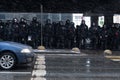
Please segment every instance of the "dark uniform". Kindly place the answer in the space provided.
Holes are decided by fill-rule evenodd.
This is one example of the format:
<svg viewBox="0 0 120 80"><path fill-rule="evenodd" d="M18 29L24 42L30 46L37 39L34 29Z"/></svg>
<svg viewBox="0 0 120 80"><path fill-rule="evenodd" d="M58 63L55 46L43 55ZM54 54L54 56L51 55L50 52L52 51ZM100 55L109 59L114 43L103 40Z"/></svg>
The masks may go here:
<svg viewBox="0 0 120 80"><path fill-rule="evenodd" d="M68 48L73 48L75 45L74 40L75 42L75 29L74 24L75 23L71 22L69 28L68 26L67 31L68 43Z"/></svg>
<svg viewBox="0 0 120 80"><path fill-rule="evenodd" d="M57 48L57 43L58 45L57 41L58 37L57 34L57 30L58 24L55 22L52 23L52 29L53 27L52 31L53 29L53 41L52 46L53 48Z"/></svg>
<svg viewBox="0 0 120 80"><path fill-rule="evenodd" d="M5 40L7 41L11 41L13 35L12 34L11 21L9 19L5 24L5 28L4 32Z"/></svg>
<svg viewBox="0 0 120 80"><path fill-rule="evenodd" d="M120 38L120 28L119 24L116 24L116 28L115 35L115 43L114 43L115 45L115 49L119 49L119 46L120 42L119 44Z"/></svg>
<svg viewBox="0 0 120 80"><path fill-rule="evenodd" d="M65 48L65 44L66 32L66 28L62 21L60 21L56 27L56 36L57 44L57 48Z"/></svg>
<svg viewBox="0 0 120 80"><path fill-rule="evenodd" d="M94 22L93 24L89 29L89 37L91 41L91 47L94 49L98 48L97 47L98 42L99 32L98 26L94 25L96 24Z"/></svg>
<svg viewBox="0 0 120 80"><path fill-rule="evenodd" d="M35 48L40 45L40 42L41 38L40 40L41 32L41 27L39 22L38 22L36 17L33 17L32 21L31 21L29 29L28 40L33 47L34 48Z"/></svg>
<svg viewBox="0 0 120 80"><path fill-rule="evenodd" d="M19 38L20 34L20 29L18 21L16 18L14 18L11 25L12 31L11 35L12 33L11 37L12 35L12 41L19 42L20 42L20 36Z"/></svg>
<svg viewBox="0 0 120 80"><path fill-rule="evenodd" d="M48 19L46 22L45 26L44 27L43 36L44 34L44 44L46 48L52 48L53 47L52 43L53 45L53 38L54 30L53 32L54 29L52 25L50 20Z"/></svg>
<svg viewBox="0 0 120 80"><path fill-rule="evenodd" d="M21 18L19 23L20 29L20 37L19 35L20 39L20 42L26 44L27 43L27 39L28 35L27 37L28 31L28 25L25 20L24 18Z"/></svg>
<svg viewBox="0 0 120 80"><path fill-rule="evenodd" d="M99 48L103 49L107 49L108 47L108 40L110 40L109 36L110 38L109 30L106 25L104 25L100 32L100 36L101 44L100 43L101 47Z"/></svg>
<svg viewBox="0 0 120 80"><path fill-rule="evenodd" d="M76 39L77 47L81 48L85 48L86 40L88 36L88 26L86 25L84 20L83 19L81 25L77 27L76 32Z"/></svg>
<svg viewBox="0 0 120 80"><path fill-rule="evenodd" d="M119 31L119 27L118 29L117 27L114 23L111 28L110 26L109 33L110 35L109 40L110 41L108 41L110 45L109 44L110 48L111 49L118 49L119 39L119 35L120 35Z"/></svg>
<svg viewBox="0 0 120 80"><path fill-rule="evenodd" d="M5 36L4 38L4 32L5 26L3 22L2 21L1 19L0 22L0 39L3 40L4 40Z"/></svg>
<svg viewBox="0 0 120 80"><path fill-rule="evenodd" d="M69 29L71 25L69 18L68 21L67 19L65 25L66 29L66 33L65 46L66 48L70 48L70 43L69 36L70 38L68 31L69 33Z"/></svg>

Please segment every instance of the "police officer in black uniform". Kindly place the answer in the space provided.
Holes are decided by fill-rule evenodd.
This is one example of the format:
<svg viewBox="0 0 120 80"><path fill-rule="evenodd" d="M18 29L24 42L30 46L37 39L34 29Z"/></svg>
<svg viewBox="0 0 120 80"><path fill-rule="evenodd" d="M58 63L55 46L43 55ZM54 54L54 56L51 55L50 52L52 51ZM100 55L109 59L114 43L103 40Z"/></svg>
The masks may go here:
<svg viewBox="0 0 120 80"><path fill-rule="evenodd" d="M5 39L4 32L5 26L3 21L1 19L0 21L0 38L1 40Z"/></svg>
<svg viewBox="0 0 120 80"><path fill-rule="evenodd" d="M40 40L41 32L41 26L39 22L37 21L37 17L33 17L32 21L31 21L29 29L29 33L28 40L31 41L32 44L30 44L34 47L32 48L36 48L39 44L40 46L40 42L41 38Z"/></svg>
<svg viewBox="0 0 120 80"><path fill-rule="evenodd" d="M64 21L60 21L56 27L57 29L56 30L56 34L57 40L56 38L57 42L57 48L65 48L65 44L66 32L66 28L63 22Z"/></svg>
<svg viewBox="0 0 120 80"><path fill-rule="evenodd" d="M75 45L74 41L75 39L75 27L73 22L71 22L69 28L68 26L67 31L68 43L68 48L73 48Z"/></svg>
<svg viewBox="0 0 120 80"><path fill-rule="evenodd" d="M77 39L76 38L77 47L85 49L86 40L88 36L88 27L85 23L85 20L82 20L81 25L77 27L76 31L76 35Z"/></svg>
<svg viewBox="0 0 120 80"><path fill-rule="evenodd" d="M53 32L53 39L52 48L57 48L57 40L58 38L57 33L57 29L58 23L54 22L52 22L52 26L53 30L52 28Z"/></svg>
<svg viewBox="0 0 120 80"><path fill-rule="evenodd" d="M46 48L53 48L53 44L52 46L53 42L53 39L54 29L51 23L51 21L52 20L48 19L45 24L44 27L43 36L44 34L44 44Z"/></svg>
<svg viewBox="0 0 120 80"><path fill-rule="evenodd" d="M20 29L20 37L19 35L20 39L20 42L26 44L27 43L27 39L28 29L28 24L26 23L26 19L22 18L21 18L19 23Z"/></svg>
<svg viewBox="0 0 120 80"><path fill-rule="evenodd" d="M99 48L103 49L107 49L109 47L108 44L108 40L112 40L110 39L109 28L104 24L101 30L99 35L100 37L101 43L101 47Z"/></svg>
<svg viewBox="0 0 120 80"><path fill-rule="evenodd" d="M4 29L5 40L10 41L11 41L12 37L12 33L11 22L12 21L8 20L7 21L5 24L5 31Z"/></svg>
<svg viewBox="0 0 120 80"><path fill-rule="evenodd" d="M19 42L20 42L20 36L19 38L20 34L20 29L19 25L18 20L17 18L14 18L11 25L12 31L11 35L12 33L11 37L12 35L12 41Z"/></svg>
<svg viewBox="0 0 120 80"><path fill-rule="evenodd" d="M115 27L116 27L115 34L115 41L114 45L116 50L120 49L119 48L119 46L120 42L119 44L120 40L120 28L119 24L116 24Z"/></svg>
<svg viewBox="0 0 120 80"><path fill-rule="evenodd" d="M108 41L110 45L109 46L110 46L110 49L118 49L118 45L117 44L119 44L118 41L119 40L119 27L117 28L117 25L116 24L112 24L112 26L110 27L110 29L109 29L109 34L110 34L109 41ZM109 41L110 41L110 42Z"/></svg>
<svg viewBox="0 0 120 80"><path fill-rule="evenodd" d="M89 29L89 36L91 41L91 45L93 49L96 49L97 47L99 34L99 30L97 24L96 26L94 22Z"/></svg>
<svg viewBox="0 0 120 80"><path fill-rule="evenodd" d="M69 41L69 36L70 38L69 34L68 36L69 28L71 25L71 23L69 19L67 19L65 25L66 29L66 33L65 46L66 48L70 48L70 47L69 44L70 46Z"/></svg>

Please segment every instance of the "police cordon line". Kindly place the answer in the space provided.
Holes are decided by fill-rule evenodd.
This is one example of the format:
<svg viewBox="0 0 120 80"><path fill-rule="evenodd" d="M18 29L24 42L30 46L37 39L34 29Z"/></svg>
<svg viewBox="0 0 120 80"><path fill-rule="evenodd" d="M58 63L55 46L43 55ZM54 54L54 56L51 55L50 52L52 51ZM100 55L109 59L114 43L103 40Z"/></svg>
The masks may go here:
<svg viewBox="0 0 120 80"><path fill-rule="evenodd" d="M74 22L69 21L71 20L66 20L66 22L61 21L57 22L51 22L51 20L49 19L47 19L44 25L40 23L37 19L37 17L33 17L29 24L25 18L20 18L20 20L19 22L17 18L15 18L11 21L9 20L5 22L4 23L1 19L0 22L0 38L1 40L18 42L21 43L30 45L34 48L36 48L40 45L42 40L42 45L43 45L48 49L70 49L74 47L77 47L81 49L115 49L119 49L120 39L120 25L118 24L109 25L109 26L104 24L102 28L94 23L93 22L91 26L89 29L85 22L85 20L82 20L81 24L76 26L75 27ZM42 29L41 27L42 25ZM42 36L42 38L40 37ZM42 32L42 35L41 34Z"/></svg>

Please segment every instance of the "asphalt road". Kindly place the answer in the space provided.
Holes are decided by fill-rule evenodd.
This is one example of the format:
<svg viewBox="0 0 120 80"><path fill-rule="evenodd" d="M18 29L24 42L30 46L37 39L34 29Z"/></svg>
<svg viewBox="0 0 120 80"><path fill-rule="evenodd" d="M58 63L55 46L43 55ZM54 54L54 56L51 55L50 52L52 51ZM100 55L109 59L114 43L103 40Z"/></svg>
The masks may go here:
<svg viewBox="0 0 120 80"><path fill-rule="evenodd" d="M37 54L37 58L34 64L35 65L24 66L20 66L12 70L8 71L1 70L0 73L0 80L120 80L120 62L114 62L110 60L105 58L101 55L94 55L90 54L90 55L83 54L79 53L81 54Z"/></svg>
<svg viewBox="0 0 120 80"><path fill-rule="evenodd" d="M24 64L20 65L19 65L14 68L10 70L4 70L0 69L0 80L30 80L31 78L31 76L33 68L33 63L32 64L22 65Z"/></svg>
<svg viewBox="0 0 120 80"><path fill-rule="evenodd" d="M35 67L32 73L32 75L31 80L62 80L120 80L120 63L118 62L114 62L110 60L105 58L101 55L97 56L98 55L92 55L76 54L46 54L42 55L37 55L39 56L36 61L36 64L37 68ZM39 61L40 60L42 61Z"/></svg>

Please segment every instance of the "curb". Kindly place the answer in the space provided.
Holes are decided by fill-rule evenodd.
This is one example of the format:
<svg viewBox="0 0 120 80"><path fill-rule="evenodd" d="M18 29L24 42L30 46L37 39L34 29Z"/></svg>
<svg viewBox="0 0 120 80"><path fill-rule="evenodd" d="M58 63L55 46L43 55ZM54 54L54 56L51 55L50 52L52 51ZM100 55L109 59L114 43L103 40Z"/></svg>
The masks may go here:
<svg viewBox="0 0 120 80"><path fill-rule="evenodd" d="M78 52L70 50L57 49L53 49L43 50L34 49L33 51L38 54L40 53L51 54L78 54L82 52Z"/></svg>

